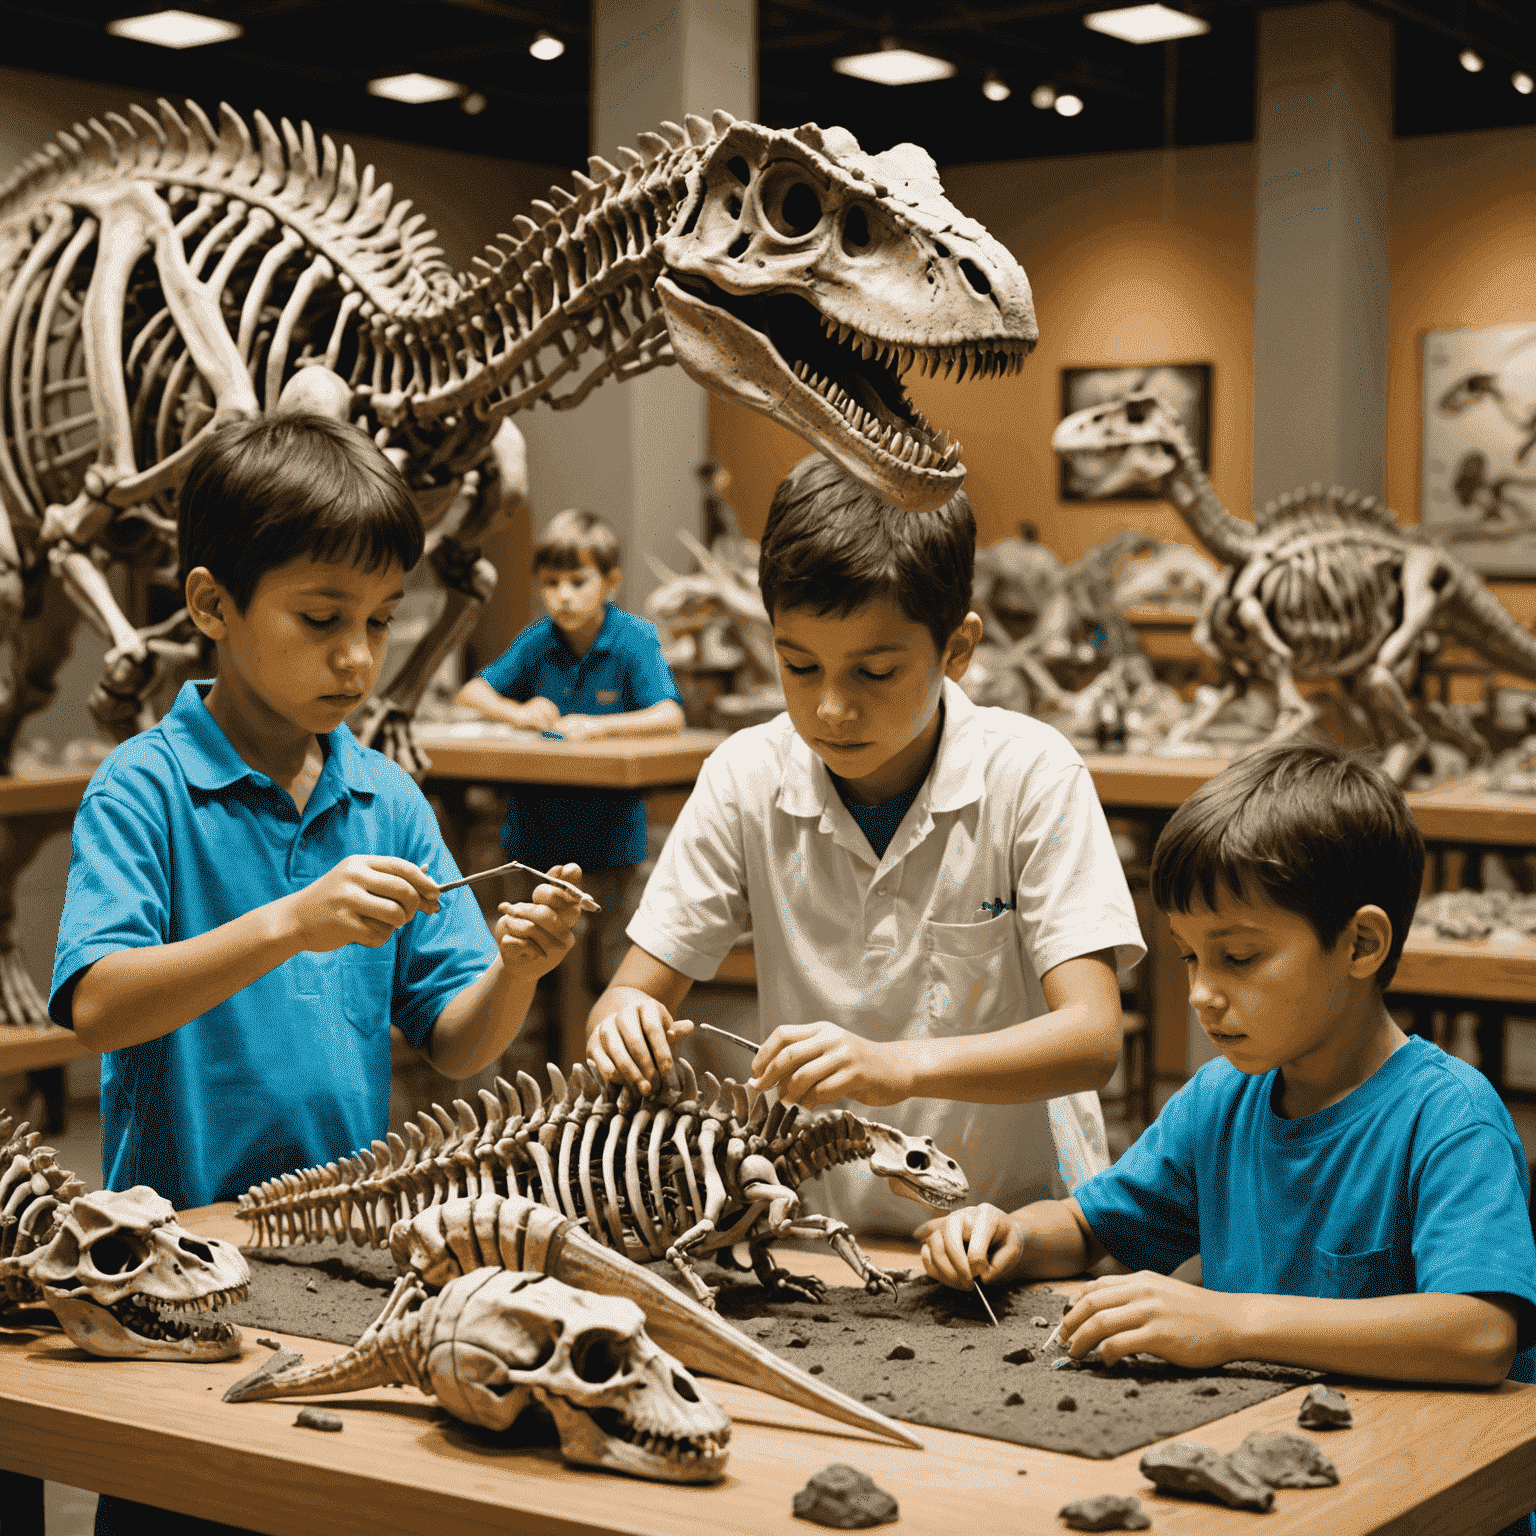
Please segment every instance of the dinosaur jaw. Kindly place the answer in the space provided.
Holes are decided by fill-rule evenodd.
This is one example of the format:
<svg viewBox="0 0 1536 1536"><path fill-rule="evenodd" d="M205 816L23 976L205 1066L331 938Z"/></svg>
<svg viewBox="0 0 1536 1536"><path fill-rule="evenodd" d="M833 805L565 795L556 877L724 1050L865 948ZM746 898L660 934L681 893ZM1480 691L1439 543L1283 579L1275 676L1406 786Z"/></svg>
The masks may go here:
<svg viewBox="0 0 1536 1536"><path fill-rule="evenodd" d="M560 1437L562 1454L567 1461L661 1481L677 1483L705 1483L721 1480L729 1458L730 1421L721 1413L722 1424L713 1430L693 1433L641 1425L617 1406L587 1411L549 1394L543 1402L553 1419Z"/></svg>
<svg viewBox="0 0 1536 1536"><path fill-rule="evenodd" d="M940 348L880 340L829 319L799 295L737 296L700 276L674 274L656 280L675 356L690 376L714 392L772 416L815 445L884 500L910 511L927 511L943 504L961 488L965 474L958 442L932 427L906 397L900 374L916 361L934 371L960 364L960 373L994 375L1014 371L1026 353L1012 342Z"/></svg>
<svg viewBox="0 0 1536 1536"><path fill-rule="evenodd" d="M134 1293L109 1306L95 1301L86 1295L44 1286L44 1298L72 1342L90 1354L103 1357L192 1362L220 1361L238 1357L242 1348L242 1332L232 1324L204 1315L228 1303L245 1300L249 1286L241 1286L183 1303L165 1303ZM184 1321L174 1314L182 1312L196 1314Z"/></svg>

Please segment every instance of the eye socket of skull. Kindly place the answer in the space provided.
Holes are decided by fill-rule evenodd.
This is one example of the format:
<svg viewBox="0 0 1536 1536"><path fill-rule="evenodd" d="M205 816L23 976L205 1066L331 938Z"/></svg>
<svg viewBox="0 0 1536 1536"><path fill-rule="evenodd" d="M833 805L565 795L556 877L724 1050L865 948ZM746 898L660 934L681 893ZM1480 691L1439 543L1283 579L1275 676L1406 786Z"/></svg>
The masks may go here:
<svg viewBox="0 0 1536 1536"><path fill-rule="evenodd" d="M90 1244L86 1256L94 1270L104 1276L120 1276L141 1264L147 1253L147 1246L132 1233L110 1233Z"/></svg>
<svg viewBox="0 0 1536 1536"><path fill-rule="evenodd" d="M780 236L792 240L800 240L814 233L822 221L825 211L823 195L811 183L802 166L782 162L769 167L758 195L764 215L770 225Z"/></svg>
<svg viewBox="0 0 1536 1536"><path fill-rule="evenodd" d="M907 1152L905 1162L908 1169L915 1172L927 1171L930 1165L931 1159L927 1153L913 1148Z"/></svg>
<svg viewBox="0 0 1536 1536"><path fill-rule="evenodd" d="M841 241L844 254L854 257L866 254L872 247L873 235L868 214L864 206L856 202L847 209L843 216Z"/></svg>
<svg viewBox="0 0 1536 1536"><path fill-rule="evenodd" d="M571 1365L574 1372L582 1381L598 1386L611 1380L625 1369L630 1351L629 1343L620 1336L604 1330L593 1329L585 1332L573 1343L571 1351Z"/></svg>

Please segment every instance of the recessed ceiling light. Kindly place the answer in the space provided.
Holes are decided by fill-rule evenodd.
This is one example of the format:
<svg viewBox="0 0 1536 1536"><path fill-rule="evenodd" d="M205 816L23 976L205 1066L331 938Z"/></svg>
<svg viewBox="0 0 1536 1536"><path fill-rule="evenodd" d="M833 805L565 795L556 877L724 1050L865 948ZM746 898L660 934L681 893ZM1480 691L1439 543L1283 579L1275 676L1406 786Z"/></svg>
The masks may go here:
<svg viewBox="0 0 1536 1536"><path fill-rule="evenodd" d="M1058 95L1051 84L1042 83L1032 90L1030 97L1031 105L1041 110L1048 110L1054 106Z"/></svg>
<svg viewBox="0 0 1536 1536"><path fill-rule="evenodd" d="M989 71L984 77L981 89L983 94L989 101L1000 102L1007 100L1012 94L1011 87L995 72Z"/></svg>
<svg viewBox="0 0 1536 1536"><path fill-rule="evenodd" d="M546 30L539 30L529 45L529 52L533 57L542 61L551 61L562 56L566 49L564 42L558 37Z"/></svg>
<svg viewBox="0 0 1536 1536"><path fill-rule="evenodd" d="M464 87L459 83L420 73L409 73L370 80L367 85L368 92L376 96L408 104L422 104L456 98L464 93Z"/></svg>
<svg viewBox="0 0 1536 1536"><path fill-rule="evenodd" d="M1074 117L1080 114L1084 108L1084 103L1078 96L1071 94L1064 94L1057 96L1054 105L1055 111L1065 117Z"/></svg>
<svg viewBox="0 0 1536 1536"><path fill-rule="evenodd" d="M1511 84L1516 91L1523 95L1531 95L1536 84L1530 74L1524 71L1515 71L1511 77Z"/></svg>
<svg viewBox="0 0 1536 1536"><path fill-rule="evenodd" d="M873 82L895 86L927 82L953 76L956 71L955 65L944 59L896 46L893 40L885 39L879 52L845 56L834 59L832 66L836 72Z"/></svg>
<svg viewBox="0 0 1536 1536"><path fill-rule="evenodd" d="M482 92L473 92L462 98L460 105L462 111L469 115L478 115L484 112L488 104L488 99Z"/></svg>
<svg viewBox="0 0 1536 1536"><path fill-rule="evenodd" d="M1091 13L1083 16L1084 25L1093 30L1133 43L1141 44L1174 40L1206 34L1210 29L1209 23L1203 19L1154 3Z"/></svg>
<svg viewBox="0 0 1536 1536"><path fill-rule="evenodd" d="M1472 49L1466 48L1459 53L1459 61L1463 69L1471 73L1481 72L1485 68L1485 63L1482 57Z"/></svg>
<svg viewBox="0 0 1536 1536"><path fill-rule="evenodd" d="M174 9L110 21L105 28L109 34L173 49L182 49L233 40L243 35L243 27L232 22Z"/></svg>

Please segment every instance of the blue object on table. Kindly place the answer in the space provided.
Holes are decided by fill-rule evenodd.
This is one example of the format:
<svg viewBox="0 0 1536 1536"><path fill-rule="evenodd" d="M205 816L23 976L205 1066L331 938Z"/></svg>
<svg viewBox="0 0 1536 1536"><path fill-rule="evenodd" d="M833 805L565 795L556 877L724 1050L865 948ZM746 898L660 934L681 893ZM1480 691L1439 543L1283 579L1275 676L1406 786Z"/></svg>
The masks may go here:
<svg viewBox="0 0 1536 1536"><path fill-rule="evenodd" d="M546 729L540 731L542 739L549 740L562 740L566 739L563 733Z"/></svg>

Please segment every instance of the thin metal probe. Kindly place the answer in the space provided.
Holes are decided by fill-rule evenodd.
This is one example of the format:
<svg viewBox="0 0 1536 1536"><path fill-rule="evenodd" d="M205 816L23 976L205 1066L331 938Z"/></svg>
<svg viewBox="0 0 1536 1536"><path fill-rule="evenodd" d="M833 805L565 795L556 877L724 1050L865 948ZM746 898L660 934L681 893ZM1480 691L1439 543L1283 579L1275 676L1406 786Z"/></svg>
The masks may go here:
<svg viewBox="0 0 1536 1536"><path fill-rule="evenodd" d="M582 909L592 913L600 913L603 909L593 898L575 884L547 874L514 860L504 865L472 874L439 886L440 892L448 891L512 871L519 870L535 876L541 882L550 884L579 898Z"/></svg>
<svg viewBox="0 0 1536 1536"><path fill-rule="evenodd" d="M695 1027L726 1039L748 1050L755 1056L761 1047L740 1036L703 1022L697 1022Z"/></svg>
<svg viewBox="0 0 1536 1536"><path fill-rule="evenodd" d="M978 1281L973 1278L973 1286L985 1309L994 1327L1000 1327L1000 1324Z"/></svg>

